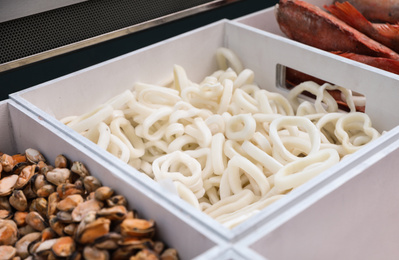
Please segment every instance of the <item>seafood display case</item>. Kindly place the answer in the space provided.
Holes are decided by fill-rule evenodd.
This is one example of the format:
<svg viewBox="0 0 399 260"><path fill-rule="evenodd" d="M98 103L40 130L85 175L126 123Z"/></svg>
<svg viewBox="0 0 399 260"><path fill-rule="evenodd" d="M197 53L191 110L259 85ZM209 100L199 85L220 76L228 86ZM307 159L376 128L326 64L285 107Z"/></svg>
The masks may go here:
<svg viewBox="0 0 399 260"><path fill-rule="evenodd" d="M73 161L81 161L95 178L128 200L129 210L136 210L139 217L154 220L156 224L156 239L177 250L179 259L223 259L250 260L359 258L366 259L397 259L399 252L396 242L399 229L397 200L399 180L396 170L399 166L396 158L399 152L399 117L396 100L399 95L399 76L395 74L290 39L279 29L274 6L233 20L223 19L51 80L10 94L8 99L0 103L1 136L1 152L15 154L34 147L51 163L61 154ZM158 179L145 171L145 164L140 161L121 161L124 153L112 147L107 151L81 134L97 136L102 133L87 132L88 127L69 127L68 123L81 116L87 124L97 124L100 120L111 121L121 115L122 111L112 107L129 99L135 87L141 91L176 84L183 89L184 83L206 82L204 89L210 93L214 83L211 78L219 74L221 61L220 50L231 50L240 60L246 72L251 71L246 83L251 80L263 90L290 99L291 92L288 83L288 71L292 69L321 81L336 85L358 98L356 105L370 118L362 126L368 136L359 138L368 143L320 173L257 210L251 211L223 223L200 209L189 197L179 197L179 187L169 179ZM172 95L175 89L169 88L161 95L146 94L148 99L163 103L179 103ZM230 187L232 193L253 189L255 175L242 174L240 181L250 183L244 188ZM299 95L301 102L317 103L319 96ZM170 157L184 164L175 166L184 175L191 166L185 167L183 157ZM309 0L308 3L321 7L332 1L320 0ZM184 129L200 135L204 133L188 124ZM237 65L227 51L227 60L233 68ZM353 112L349 101L340 96L342 102ZM144 113L153 108L136 106ZM268 176L268 182L275 184L275 177ZM261 197L264 186L260 187L256 196ZM123 113L136 113L124 107ZM124 131L129 131L127 126L118 125ZM247 105L252 100L250 96L245 99ZM218 118L226 121L230 118L226 116ZM143 129L143 125L137 124L136 129ZM375 132L382 133L374 140ZM205 169L208 161L202 160ZM195 185L185 185L197 188L198 179ZM317 163L306 168L318 167Z"/></svg>
<svg viewBox="0 0 399 260"><path fill-rule="evenodd" d="M366 171L371 164L380 162L376 159L384 155L384 150L387 145L397 139L399 117L395 112L395 93L399 91L397 87L398 79L394 77L387 77L385 73L362 66L353 61L293 42L280 36L257 29L235 21L222 20L213 24L203 27L102 63L28 89L12 94L11 99L24 107L68 137L71 143L83 145L89 153L97 156L123 173L126 182L136 183L142 188L148 189L177 212L189 217L201 230L227 244L241 246L247 250L252 257L270 257L263 249L270 243L270 256L280 257L276 252L273 256L274 248L277 252L285 245L284 241L276 239L275 249L267 238L281 235L277 231L286 232L282 238L289 234L284 223L297 226L296 218L301 212L306 220L307 212L310 220L323 222L312 209L317 208L330 207L341 203L341 187L351 186L350 178L361 181L364 176L358 177L354 173ZM286 96L289 92L280 86L283 66L288 66L335 83L363 94L367 97L366 110L376 128L381 132L386 131L381 137L291 192L285 197L275 202L233 229L227 229L212 218L189 205L159 183L155 182L127 164L121 161L58 120L67 116L91 111L113 97L133 87L134 82L138 81L152 84L169 78L175 64L185 67L190 79L197 82L217 69L214 52L220 47L232 49L242 60L244 66L254 71L255 81L263 88ZM361 197L354 194L348 202L347 206L357 202ZM366 201L355 210L353 214L362 212L367 205ZM331 223L325 227L330 233L338 229ZM211 255L218 255L219 249L207 251ZM340 242L334 237L330 237L337 247ZM388 204L380 204L384 210L390 209ZM378 186L378 192L382 192L384 186ZM369 219L359 225L365 228L362 224L368 223ZM226 250L231 253L237 249ZM193 46L199 51L193 52ZM381 113L388 116L381 118ZM350 228L344 225L339 228ZM361 250L356 244L356 250ZM381 216L376 213L375 218Z"/></svg>

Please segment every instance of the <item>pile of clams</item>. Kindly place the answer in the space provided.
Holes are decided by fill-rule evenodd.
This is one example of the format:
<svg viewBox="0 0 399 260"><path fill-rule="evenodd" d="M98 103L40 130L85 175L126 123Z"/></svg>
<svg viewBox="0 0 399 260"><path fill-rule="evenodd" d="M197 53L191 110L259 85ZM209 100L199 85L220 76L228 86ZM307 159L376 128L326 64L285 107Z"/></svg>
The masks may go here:
<svg viewBox="0 0 399 260"><path fill-rule="evenodd" d="M153 220L139 219L135 210L128 210L126 198L117 194L109 187L103 186L98 179L90 175L86 167L79 161L72 162L62 155L58 155L53 166L49 164L39 151L29 148L22 154L9 155L0 153L0 253L1 259L69 259L73 260L84 259L127 259L131 260L144 259L156 259L169 260L178 259L177 251L172 248L167 248L163 242L153 240L155 229L155 224Z"/></svg>

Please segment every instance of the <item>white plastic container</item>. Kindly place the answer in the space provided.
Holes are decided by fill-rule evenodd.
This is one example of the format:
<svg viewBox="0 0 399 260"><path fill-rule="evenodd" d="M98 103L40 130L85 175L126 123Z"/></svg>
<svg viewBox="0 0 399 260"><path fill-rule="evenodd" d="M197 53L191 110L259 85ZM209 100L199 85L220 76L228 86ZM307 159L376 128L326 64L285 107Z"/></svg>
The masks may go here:
<svg viewBox="0 0 399 260"><path fill-rule="evenodd" d="M313 49L319 51L319 49L298 42L290 39L282 32L276 19L275 13L277 4L276 5L238 18L233 21L240 24L245 25L252 29L259 30L259 34L264 32L273 34L278 37L281 37L290 41L295 45L300 46L304 48ZM369 70L386 75L387 77L391 77L395 79L399 79L399 75L361 63L360 62L352 61L356 66L363 67ZM301 0L316 6L324 10L324 5L329 5L333 4L333 0ZM320 50L323 54L329 55L330 53ZM325 80L327 79L321 78Z"/></svg>
<svg viewBox="0 0 399 260"><path fill-rule="evenodd" d="M399 182L399 160L399 134L386 136L381 139L380 146L374 147L373 151L361 157L361 161L352 167L347 167L344 174L329 181L323 182L313 194L288 210L285 214L264 225L248 236L244 237L235 244L251 249L266 259L280 260L287 259L380 259L393 260L399 258L399 249L397 245L399 229L399 224L397 220L399 216L399 194L398 190Z"/></svg>
<svg viewBox="0 0 399 260"><path fill-rule="evenodd" d="M267 259L398 259L399 251L396 245L399 226L397 220L399 213L397 187L399 183L397 171L398 167L398 136L394 128L389 134L378 141L379 145L372 148L369 153L352 159L353 166L343 167L344 174L338 177L331 174L332 179L321 182L313 192L311 197L301 200L300 206L292 207L280 218L273 223L269 222L255 232L241 240L237 245L249 247ZM328 53L289 39L280 29L275 17L275 6L239 18L234 21L259 31L259 33L272 34L295 45L328 55ZM371 113L369 105L374 95L390 95L381 84L375 83L373 92L366 94L367 101L366 112ZM399 76L355 61L355 65L396 80ZM306 2L319 6L332 4L332 0L306 0ZM380 111L380 118L385 121L390 120L392 114ZM397 103L395 96L391 101L387 96L387 102L380 100L381 111L389 102ZM394 114L393 125L398 125L398 120ZM396 114L397 109L391 107L391 111ZM399 85L392 82L394 88ZM320 178L327 177L327 173ZM334 72L336 68L330 69ZM346 79L350 78L349 74Z"/></svg>
<svg viewBox="0 0 399 260"><path fill-rule="evenodd" d="M290 67L364 94L367 98L366 111L377 130L390 130L386 138L391 137L399 130L393 128L399 124L399 115L396 111L396 98L399 94L399 77L387 77L384 72L335 55L296 43L286 38L237 22L223 20L130 53L34 87L12 94L11 99L24 106L60 131L70 137L70 141L78 143L125 174L130 181L137 183L161 197L175 207L176 213L189 215L193 221L202 227L203 232L208 232L217 238L230 243L234 243L251 234L266 223L272 223L286 214L290 208L295 207L313 196L312 194L325 184L333 181L350 169L364 162L368 155L374 153L374 149L382 144L377 140L292 192L284 198L274 203L247 221L230 231L205 214L200 212L167 191L157 183L148 178L143 178L135 169L119 161L112 155L98 147L58 121L65 116L79 114L89 111L127 89L132 88L134 82L157 83L171 76L173 64L178 64L185 68L189 78L196 83L217 69L214 53L221 46L232 49L241 59L244 66L254 71L256 81L260 87L286 95L288 90L278 87L282 65Z"/></svg>
<svg viewBox="0 0 399 260"><path fill-rule="evenodd" d="M0 131L1 135L0 144L0 151L11 154L22 153L28 148L33 148L39 150L53 166L56 155L62 154L71 160L83 162L88 169L90 173L100 179L103 185L106 185L114 189L116 194L124 195L127 199L130 209L135 209L141 218L152 219L156 222L156 238L166 243L168 247L172 247L177 249L181 259L193 259L213 248L217 248L222 241L212 234L208 233L188 216L181 212L175 211L168 203L148 189L128 178L120 170L105 162L99 157L87 150L85 146L77 143L71 144L68 137L47 123L43 120L12 101L7 100L0 103Z"/></svg>

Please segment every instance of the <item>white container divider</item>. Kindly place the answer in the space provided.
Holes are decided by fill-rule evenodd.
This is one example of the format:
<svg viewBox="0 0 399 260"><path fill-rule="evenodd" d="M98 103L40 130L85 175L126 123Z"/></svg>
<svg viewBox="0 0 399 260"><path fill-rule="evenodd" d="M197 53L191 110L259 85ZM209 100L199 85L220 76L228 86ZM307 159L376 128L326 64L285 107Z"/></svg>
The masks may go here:
<svg viewBox="0 0 399 260"><path fill-rule="evenodd" d="M345 169L345 173L336 178L325 185L299 204L294 205L278 218L270 221L236 243L237 246L248 247L268 259L278 260L291 259L392 259L399 259L399 250L397 246L399 227L398 217L399 213L399 194L398 190L399 182L399 160L399 133L392 136L383 140L385 144L373 153L371 151L352 168Z"/></svg>
<svg viewBox="0 0 399 260"><path fill-rule="evenodd" d="M233 244L235 245L229 249L225 254L227 257L223 259L229 260L228 259L240 260L244 259L259 260L269 260L254 250L246 246L242 246L238 244Z"/></svg>
<svg viewBox="0 0 399 260"><path fill-rule="evenodd" d="M210 259L225 260L268 260L259 254L255 251L246 246L244 246L237 244L227 244L225 245L216 247L211 249L192 260L206 260Z"/></svg>
<svg viewBox="0 0 399 260"><path fill-rule="evenodd" d="M199 256L193 259L194 260L200 260L215 259L219 260L228 259L233 260L237 259L238 260L242 260L242 258L238 259L238 258L231 257L230 250L230 246L227 244L223 244L225 245L220 245L210 249Z"/></svg>
<svg viewBox="0 0 399 260"><path fill-rule="evenodd" d="M139 183L160 196L165 195L165 199L175 206L178 211L189 215L205 229L219 238L233 243L255 231L267 221L272 221L285 213L291 207L312 196L312 192L326 181L331 181L363 161L365 156L381 145L385 145L384 138L375 141L307 183L284 198L274 203L247 221L231 230L225 228L205 214L195 209L175 196L170 195L161 185L142 175L126 164L122 163L106 151L100 150L97 146L64 125L57 120L69 115L80 115L93 109L124 90L132 88L134 82L156 83L170 77L174 63L185 67L190 80L198 82L217 69L214 53L218 47L226 47L232 49L241 59L245 67L254 71L256 82L265 89L287 95L287 90L277 87L278 64L290 67L326 80L366 95L367 99L366 111L372 120L374 126L379 130L390 130L386 137L393 136L399 129L392 129L399 124L399 115L396 111L396 98L399 94L399 77L388 77L384 72L332 54L294 42L288 39L241 23L223 20L192 31L65 76L10 95L11 99L24 106L70 137L70 142L77 142L110 164L124 172L129 180Z"/></svg>
<svg viewBox="0 0 399 260"><path fill-rule="evenodd" d="M10 100L0 102L0 132L2 137L0 141L0 151L11 154L22 153L28 148L38 149L53 166L55 157L61 153L73 161L81 161L93 176L99 178L102 184L113 188L116 194L124 195L127 199L129 208L137 211L139 217L154 220L156 224L156 238L166 243L168 247L176 248L181 259L192 259L199 256L211 248L217 247L224 242L216 236L204 229L183 212L178 211L167 201L160 197L151 190L143 187L133 179L127 178L125 174L118 169L87 149L84 144L72 143L69 137L49 124L39 116Z"/></svg>

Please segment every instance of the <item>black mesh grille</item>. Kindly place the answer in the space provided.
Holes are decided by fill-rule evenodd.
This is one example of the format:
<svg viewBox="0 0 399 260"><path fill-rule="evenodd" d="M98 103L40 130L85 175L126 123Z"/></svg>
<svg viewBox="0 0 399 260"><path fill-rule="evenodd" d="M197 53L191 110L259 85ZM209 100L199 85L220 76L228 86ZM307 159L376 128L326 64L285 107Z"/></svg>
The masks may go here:
<svg viewBox="0 0 399 260"><path fill-rule="evenodd" d="M158 18L194 7L203 4L208 3L213 1L199 0L172 0L168 1L152 0L92 0L77 4L5 22L0 24L0 64L8 62L77 42L120 29Z"/></svg>

